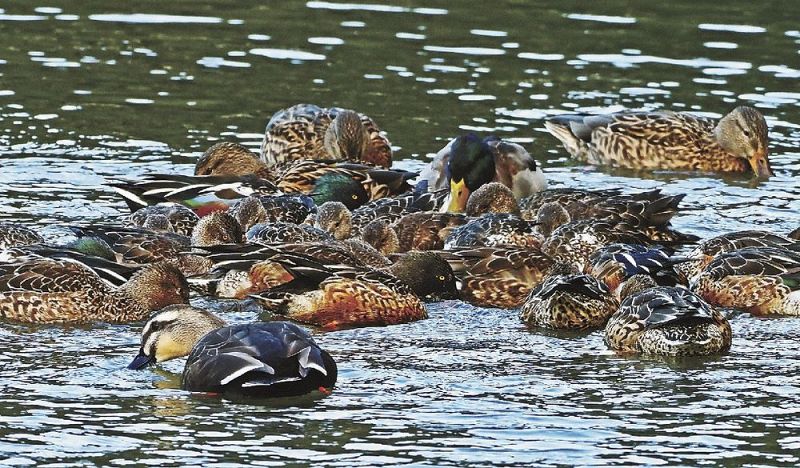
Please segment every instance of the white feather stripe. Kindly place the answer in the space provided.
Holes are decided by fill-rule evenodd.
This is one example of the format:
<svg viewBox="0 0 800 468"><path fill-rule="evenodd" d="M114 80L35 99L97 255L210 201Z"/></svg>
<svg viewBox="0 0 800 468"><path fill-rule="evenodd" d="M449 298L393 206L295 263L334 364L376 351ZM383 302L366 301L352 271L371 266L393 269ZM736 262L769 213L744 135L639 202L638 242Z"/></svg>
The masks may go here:
<svg viewBox="0 0 800 468"><path fill-rule="evenodd" d="M260 361L249 355L242 353L235 352L233 353L229 353L228 356L235 356L245 361L244 366L238 369L227 376L220 382L221 385L225 385L231 382L237 378L251 371L257 370L269 373L274 375L275 371L272 367Z"/></svg>
<svg viewBox="0 0 800 468"><path fill-rule="evenodd" d="M133 193L127 190L123 189L119 187L112 187L114 191L115 191L124 198L130 200L139 205L144 206L148 206L148 204L145 200Z"/></svg>

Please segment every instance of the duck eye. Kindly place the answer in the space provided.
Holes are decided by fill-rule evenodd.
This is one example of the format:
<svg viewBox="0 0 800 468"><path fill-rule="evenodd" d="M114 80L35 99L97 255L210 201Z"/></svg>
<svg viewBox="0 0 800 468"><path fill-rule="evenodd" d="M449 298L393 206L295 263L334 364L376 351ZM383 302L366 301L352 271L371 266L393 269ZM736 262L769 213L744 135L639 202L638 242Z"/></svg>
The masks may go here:
<svg viewBox="0 0 800 468"><path fill-rule="evenodd" d="M447 280L445 279L447 278L443 275L439 275L438 278L438 280L443 281Z"/></svg>
<svg viewBox="0 0 800 468"><path fill-rule="evenodd" d="M744 131L743 129L743 132L744 136L749 138L751 135L750 131L745 129Z"/></svg>
<svg viewBox="0 0 800 468"><path fill-rule="evenodd" d="M354 200L358 200L359 196L358 198L358 195L354 194L350 196L352 197L351 198Z"/></svg>

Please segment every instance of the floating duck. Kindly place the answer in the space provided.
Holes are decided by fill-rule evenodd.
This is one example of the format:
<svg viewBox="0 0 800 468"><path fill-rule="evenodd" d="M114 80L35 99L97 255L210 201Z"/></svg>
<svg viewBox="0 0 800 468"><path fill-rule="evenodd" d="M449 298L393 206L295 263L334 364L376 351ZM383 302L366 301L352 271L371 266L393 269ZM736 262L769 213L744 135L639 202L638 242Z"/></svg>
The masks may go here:
<svg viewBox="0 0 800 468"><path fill-rule="evenodd" d="M618 310L609 319L605 329L605 342L608 347L618 352L668 356L690 356L716 354L727 351L731 345L732 336L731 327L726 318L695 293L683 287L658 287L652 278L646 275L635 275L628 280L621 291L622 302Z"/></svg>
<svg viewBox="0 0 800 468"><path fill-rule="evenodd" d="M716 123L712 120L687 113L663 112L623 112L605 115L565 114L552 117L545 122L545 128L560 141L573 157L592 164L609 165L632 169L667 169L736 172L751 172L760 178L773 175L768 158L768 128L764 117L757 109L747 106L739 106Z"/></svg>
<svg viewBox="0 0 800 468"><path fill-rule="evenodd" d="M328 394L333 388L337 379L337 367L332 357L318 346L308 332L294 324L285 322L255 323L227 326L223 320L204 310L182 305L168 307L153 315L143 328L140 352L129 365L128 369L141 369L149 365L189 355L181 378L181 387L187 391L219 394L230 397L255 397L259 398L304 395L316 389Z"/></svg>
<svg viewBox="0 0 800 468"><path fill-rule="evenodd" d="M301 159L319 159L342 160L364 163L389 168L392 163L392 155L391 144L372 119L355 111L338 108L323 108L310 104L299 104L275 113L267 123L261 147L261 158L271 167L281 167Z"/></svg>
<svg viewBox="0 0 800 468"><path fill-rule="evenodd" d="M800 252L783 248L769 247L749 247L719 254L705 267L700 275L692 281L691 286L696 293L713 305L743 309L751 313L760 315L769 314L800 316Z"/></svg>
<svg viewBox="0 0 800 468"><path fill-rule="evenodd" d="M582 329L602 327L608 319L617 309L618 303L604 283L589 275L578 274L571 264L555 264L546 278L531 290L520 309L520 319L530 326L558 329Z"/></svg>
<svg viewBox="0 0 800 468"><path fill-rule="evenodd" d="M175 266L165 262L151 264L134 273L130 279L119 288L113 288L86 265L69 259L39 258L20 263L0 265L0 318L21 322L48 323L132 322L145 319L151 311L160 309L172 304L188 302L189 286L184 276Z"/></svg>

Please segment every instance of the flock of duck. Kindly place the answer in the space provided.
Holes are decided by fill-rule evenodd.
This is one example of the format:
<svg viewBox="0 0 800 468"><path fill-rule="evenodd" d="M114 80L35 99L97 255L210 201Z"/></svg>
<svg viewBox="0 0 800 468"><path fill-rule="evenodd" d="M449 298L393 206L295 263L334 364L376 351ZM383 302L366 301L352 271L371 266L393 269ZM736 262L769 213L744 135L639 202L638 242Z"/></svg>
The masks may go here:
<svg viewBox="0 0 800 468"><path fill-rule="evenodd" d="M301 104L277 112L267 124L259 155L230 141L214 144L197 162L194 175L150 174L136 180L117 180L110 183L133 211L115 223L60 226L61 242L46 242L37 229L7 222L0 227L0 319L29 323L144 322L139 353L128 366L133 369L188 355L182 378L183 389L229 395L274 396L332 390L337 378L336 362L297 322L326 330L398 324L427 318L426 301L456 298L479 306L518 310L520 319L529 326L559 329L604 328L605 344L616 352L685 356L726 352L732 342L731 326L717 307L736 308L755 314L800 315L800 234L742 230L703 240L670 227L684 196L652 191L550 189L538 164L522 146L499 138L462 134L448 143L421 174L392 168L392 146L372 119L355 111ZM658 168L745 172L770 177L767 128L763 115L751 107L738 107L718 122L684 113L631 113L555 116L544 124L573 157L590 163L649 169ZM189 305L190 294L252 301L285 320L229 325L212 313Z"/></svg>

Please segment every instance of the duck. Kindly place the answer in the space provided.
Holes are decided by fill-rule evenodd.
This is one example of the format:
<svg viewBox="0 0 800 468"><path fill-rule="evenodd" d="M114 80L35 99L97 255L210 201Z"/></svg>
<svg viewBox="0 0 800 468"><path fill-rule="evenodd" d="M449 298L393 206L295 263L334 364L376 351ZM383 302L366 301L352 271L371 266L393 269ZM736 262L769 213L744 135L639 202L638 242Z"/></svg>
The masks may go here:
<svg viewBox="0 0 800 468"><path fill-rule="evenodd" d="M245 232L257 223L278 222L283 222L295 224L303 223L308 217L314 215L317 210L317 206L313 198L305 195L277 195L273 196L267 195L252 195L239 200L228 209L228 213L236 219Z"/></svg>
<svg viewBox="0 0 800 468"><path fill-rule="evenodd" d="M313 216L313 226L324 231L329 233L335 239L341 241L352 237L352 214L342 202L326 202L318 207L317 213Z"/></svg>
<svg viewBox="0 0 800 468"><path fill-rule="evenodd" d="M222 245L209 248L207 257L214 265L211 272L211 276L206 283L206 294L224 298L245 299L250 294L283 284L293 279L291 273L279 262L271 259L288 255L290 259L298 256L316 263L334 268L362 268L370 266L370 261L365 261L345 243L327 242L307 242L258 245L260 244ZM386 266L389 262L384 256L384 261L379 266Z"/></svg>
<svg viewBox="0 0 800 468"><path fill-rule="evenodd" d="M240 176L253 175L259 178L268 180L275 183L278 175L256 154L246 147L238 143L232 142L219 142L208 148L198 160L195 166L194 175L201 176Z"/></svg>
<svg viewBox="0 0 800 468"><path fill-rule="evenodd" d="M220 318L202 309L184 305L173 305L157 311L143 327L139 354L128 364L129 369L137 370L172 359L188 356L181 378L181 389L191 392L200 392L232 397L268 398L304 395L316 390L329 394L336 383L338 370L334 359L324 350L319 347L308 332L295 324L279 321L228 325Z"/></svg>
<svg viewBox="0 0 800 468"><path fill-rule="evenodd" d="M547 187L547 181L535 159L520 145L492 136L482 139L473 133L468 133L455 138L439 151L419 177L430 192L450 188L450 194L441 210L451 212L464 212L470 194L486 183L497 181L509 187L518 200Z"/></svg>
<svg viewBox="0 0 800 468"><path fill-rule="evenodd" d="M546 236L556 227L569 221L590 220L602 220L618 223L622 222L643 233L655 242L693 242L700 239L695 236L678 232L670 228L670 221L678 213L680 205L686 194L670 195L663 194L660 189L634 193L625 193L620 189L591 190L574 188L551 188L532 194L519 202L521 216L526 219L539 221L541 230L550 225L550 230L541 233ZM543 218L539 211L546 205L551 212ZM564 209L556 211L557 207Z"/></svg>
<svg viewBox="0 0 800 468"><path fill-rule="evenodd" d="M200 247L231 243L242 243L243 235L240 225L232 216L225 212L214 212L199 219L192 231L191 237L165 232L155 232L144 229L100 224L85 226L68 226L67 229L80 238L86 237L97 238L108 244L115 253L116 260L122 263L140 264L173 259L190 252L193 247Z"/></svg>
<svg viewBox="0 0 800 468"><path fill-rule="evenodd" d="M657 286L654 280L648 275L635 275L626 281L621 293L623 299L617 311L610 317L604 331L604 341L609 348L620 353L637 353L659 356L687 356L710 355L724 353L730 348L732 341L731 326L727 319L698 295L683 287Z"/></svg>
<svg viewBox="0 0 800 468"><path fill-rule="evenodd" d="M674 267L683 277L686 282L694 281L717 255L748 247L766 247L787 248L796 250L800 249L800 243L786 236L762 230L743 230L723 234L701 241L693 249L683 256L683 261Z"/></svg>
<svg viewBox="0 0 800 468"><path fill-rule="evenodd" d="M274 183L251 174L242 176L222 175L195 176L174 174L147 174L136 180L117 179L108 184L121 196L132 212L145 207L165 202L174 202L188 207L201 217L216 211L226 211L241 198L256 194L269 195L278 195L283 194Z"/></svg>
<svg viewBox="0 0 800 468"><path fill-rule="evenodd" d="M374 269L350 269L321 264L300 256L279 256L271 258L291 274L293 280L251 296L266 308L291 320L320 327L326 330L334 330L351 327L393 325L425 319L428 315L422 300L457 299L458 293L452 269L444 259L432 252L411 252L404 255L385 271Z"/></svg>
<svg viewBox="0 0 800 468"><path fill-rule="evenodd" d="M748 247L717 255L690 284L691 289L712 305L742 309L755 315L777 315L800 316L800 251L774 247Z"/></svg>
<svg viewBox="0 0 800 468"><path fill-rule="evenodd" d="M169 305L188 302L189 288L187 281L177 267L166 262L154 263L135 272L128 281L118 288L113 288L86 265L66 258L35 258L28 261L0 265L0 318L17 322L36 323L83 323L100 322L123 323L141 321L147 318L151 311L158 310Z"/></svg>
<svg viewBox="0 0 800 468"><path fill-rule="evenodd" d="M577 159L593 164L608 165L631 169L666 169L712 171L741 173L750 172L759 177L769 177L773 174L768 157L768 128L763 114L751 106L738 106L718 121L683 112L625 112L603 115L569 114L555 116L545 121L545 128L563 144L568 153Z"/></svg>
<svg viewBox="0 0 800 468"><path fill-rule="evenodd" d="M44 239L32 229L17 223L0 222L0 249L4 249L21 246L40 244L44 242Z"/></svg>
<svg viewBox="0 0 800 468"><path fill-rule="evenodd" d="M531 289L542 281L554 264L553 260L536 248L502 247L481 247L477 248L458 248L436 252L451 265L456 276L460 281L460 299L476 306L508 309L520 307L524 302Z"/></svg>
<svg viewBox="0 0 800 468"><path fill-rule="evenodd" d="M298 104L278 111L271 117L266 126L260 150L260 158L270 167L278 167L302 159L325 159L350 161L388 168L392 166L392 153L391 144L385 135L370 117L348 109L334 108L324 108L311 104Z"/></svg>
<svg viewBox="0 0 800 468"><path fill-rule="evenodd" d="M572 264L554 263L547 277L529 292L519 311L520 319L529 326L556 329L569 329L578 330L603 327L611 315L616 311L619 304L604 283L589 275L579 274Z"/></svg>
<svg viewBox="0 0 800 468"><path fill-rule="evenodd" d="M333 241L334 237L328 232L322 229L306 224L297 224L282 222L269 222L254 225L247 231L246 238L248 242L263 244L276 244L306 242L318 242Z"/></svg>
<svg viewBox="0 0 800 468"><path fill-rule="evenodd" d="M674 257L672 249L668 249L662 246L648 246L633 244L614 243L596 250L589 258L590 265L589 274L604 282L609 289L617 294L626 280L635 275L642 274L651 276L659 286L668 286L687 285L683 277L675 270L674 266L684 261L683 257Z"/></svg>
<svg viewBox="0 0 800 468"><path fill-rule="evenodd" d="M418 173L395 169L378 168L362 164L311 160L299 160L283 172L277 186L286 193L314 194L325 188L319 182L327 180L340 183L346 182L347 177L361 184L368 197L367 201L374 200L404 193L412 189L408 181L416 177ZM361 205L348 204L347 199L335 199L348 205L348 208L355 208Z"/></svg>
<svg viewBox="0 0 800 468"><path fill-rule="evenodd" d="M800 227L798 227L787 235L790 239L796 240L800 240Z"/></svg>
<svg viewBox="0 0 800 468"><path fill-rule="evenodd" d="M589 258L595 251L609 244L618 243L646 245L651 242L649 238L627 223L601 220L589 220L569 221L563 224L556 224L570 219L568 214L562 206L555 203L547 203L540 208L538 218L538 226L544 234L549 233L541 245L541 250L556 261L574 264L582 272L588 272L591 263Z"/></svg>
<svg viewBox="0 0 800 468"><path fill-rule="evenodd" d="M375 220L381 220L389 224L396 222L405 215L416 212L436 211L443 205L448 193L445 189L435 192L429 192L420 189L420 184L416 184L412 193L403 194L370 201L352 210L352 235L356 236L361 234L365 226Z"/></svg>

